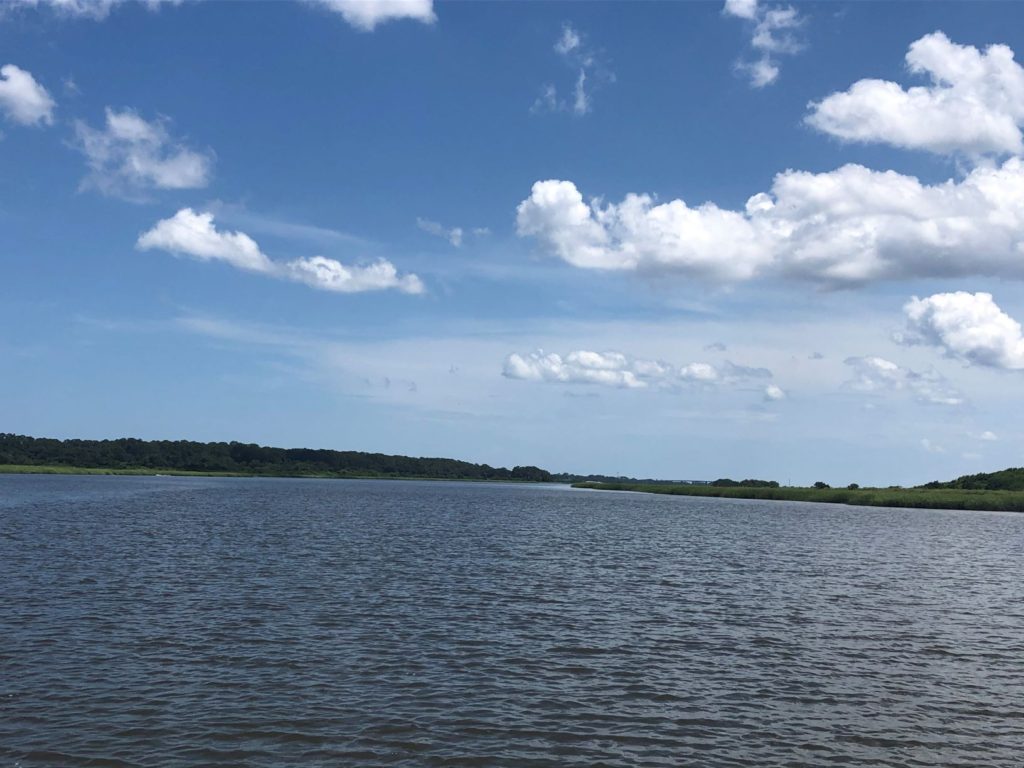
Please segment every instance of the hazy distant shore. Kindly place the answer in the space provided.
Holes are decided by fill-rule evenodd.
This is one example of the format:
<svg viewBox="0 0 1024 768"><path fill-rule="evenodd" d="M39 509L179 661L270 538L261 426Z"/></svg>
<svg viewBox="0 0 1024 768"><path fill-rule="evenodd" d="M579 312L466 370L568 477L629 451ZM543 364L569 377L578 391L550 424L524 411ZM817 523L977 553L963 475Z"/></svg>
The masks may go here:
<svg viewBox="0 0 1024 768"><path fill-rule="evenodd" d="M572 485L576 488L637 492L692 496L830 503L864 506L919 508L960 510L1024 512L1024 495L1023 491L901 488L888 489L874 488L849 489L789 487L727 487L674 484L658 484L581 482Z"/></svg>

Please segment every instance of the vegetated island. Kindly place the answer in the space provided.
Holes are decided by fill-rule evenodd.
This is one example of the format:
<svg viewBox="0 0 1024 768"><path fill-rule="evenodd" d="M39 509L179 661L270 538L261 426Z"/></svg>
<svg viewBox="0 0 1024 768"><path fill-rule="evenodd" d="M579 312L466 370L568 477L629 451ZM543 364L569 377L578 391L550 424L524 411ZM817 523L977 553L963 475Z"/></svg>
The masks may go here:
<svg viewBox="0 0 1024 768"><path fill-rule="evenodd" d="M552 473L534 466L516 466L511 469L444 458L421 458L373 453L300 448L294 449L275 448L237 442L147 441L131 438L108 440L61 440L0 433L0 473L168 475L346 478L384 478L495 481L553 482Z"/></svg>
<svg viewBox="0 0 1024 768"><path fill-rule="evenodd" d="M776 481L720 479L707 484L680 483L608 482L576 482L572 487L608 491L629 491L675 495L830 503L869 506L963 510L1024 512L1024 468L1010 468L1002 471L963 476L948 482L935 481L916 487L863 488L855 483L843 488L833 488L821 481L810 487L780 486Z"/></svg>

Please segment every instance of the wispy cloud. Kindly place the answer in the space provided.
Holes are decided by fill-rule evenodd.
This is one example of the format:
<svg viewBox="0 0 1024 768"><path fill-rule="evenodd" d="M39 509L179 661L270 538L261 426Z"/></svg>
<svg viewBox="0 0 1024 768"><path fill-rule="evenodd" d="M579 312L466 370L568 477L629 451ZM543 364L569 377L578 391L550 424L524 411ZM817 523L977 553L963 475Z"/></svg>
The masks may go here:
<svg viewBox="0 0 1024 768"><path fill-rule="evenodd" d="M367 249L381 248L380 243L346 231L293 220L285 216L251 210L242 205L215 200L203 205L204 210L213 213L218 221L256 233L323 246L335 247L341 245L345 245Z"/></svg>
<svg viewBox="0 0 1024 768"><path fill-rule="evenodd" d="M460 227L447 228L438 222L420 217L417 217L416 222L419 229L432 235L447 240L453 247L459 247L463 244L464 230Z"/></svg>
<svg viewBox="0 0 1024 768"><path fill-rule="evenodd" d="M939 373L933 369L923 372L918 372L877 356L849 357L843 362L852 369L852 377L844 384L849 390L867 394L879 394L887 392L907 392L920 402L946 406L958 406L964 404L965 397L957 390Z"/></svg>
<svg viewBox="0 0 1024 768"><path fill-rule="evenodd" d="M75 123L75 145L85 156L90 172L83 181L83 187L96 189L104 194L129 199L142 199L151 189L192 189L204 187L209 183L213 161L211 151L195 151L170 135L166 118L147 121L132 109L117 110L106 108L104 127L96 130L80 120Z"/></svg>
<svg viewBox="0 0 1024 768"><path fill-rule="evenodd" d="M754 0L726 0L723 10L723 14L745 20L751 27L750 45L758 57L752 60L740 60L736 66L737 70L747 75L753 88L762 88L776 82L780 73L779 56L795 54L803 49L804 45L796 36L796 31L803 25L804 20L793 6L767 5Z"/></svg>
<svg viewBox="0 0 1024 768"><path fill-rule="evenodd" d="M580 116L588 114L593 108L593 91L603 83L614 82L615 76L603 63L596 52L587 43L584 36L570 24L565 23L561 35L552 47L564 64L575 73L573 85L562 92L552 83L545 84L531 108L531 112L565 112Z"/></svg>
<svg viewBox="0 0 1024 768"><path fill-rule="evenodd" d="M0 6L0 16L6 10L37 8L44 8L52 10L58 15L70 18L83 18L95 20L104 20L114 8L127 5L134 2L151 10L156 10L163 5L180 5L184 0L5 0L4 4Z"/></svg>

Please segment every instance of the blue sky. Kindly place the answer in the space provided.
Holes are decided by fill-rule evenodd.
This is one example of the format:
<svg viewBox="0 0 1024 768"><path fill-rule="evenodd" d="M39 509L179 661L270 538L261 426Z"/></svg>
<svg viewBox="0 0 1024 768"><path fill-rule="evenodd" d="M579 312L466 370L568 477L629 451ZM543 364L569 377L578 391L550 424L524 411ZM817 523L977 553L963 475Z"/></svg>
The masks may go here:
<svg viewBox="0 0 1024 768"><path fill-rule="evenodd" d="M1024 178L1023 7L1008 3L432 3L428 0L244 3L17 0L0 16L0 430L58 437L185 438L448 456L503 465L534 463L550 469L678 478L764 477L793 482L913 483L1024 463L1024 420L1018 398L1024 367Z"/></svg>

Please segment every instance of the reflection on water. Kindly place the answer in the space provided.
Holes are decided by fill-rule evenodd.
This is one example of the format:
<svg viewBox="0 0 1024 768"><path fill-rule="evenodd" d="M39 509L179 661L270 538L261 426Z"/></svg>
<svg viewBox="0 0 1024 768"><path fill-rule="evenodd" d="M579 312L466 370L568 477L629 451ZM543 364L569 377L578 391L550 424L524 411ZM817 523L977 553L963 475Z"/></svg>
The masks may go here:
<svg viewBox="0 0 1024 768"><path fill-rule="evenodd" d="M876 509L574 491L562 488L407 482L0 476L0 766L345 765L579 766L952 765L1019 766L1024 745L1024 515Z"/></svg>

